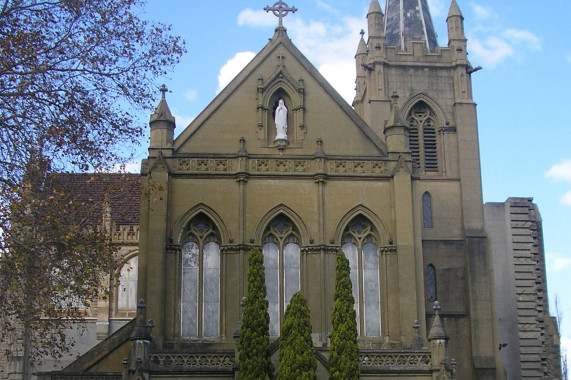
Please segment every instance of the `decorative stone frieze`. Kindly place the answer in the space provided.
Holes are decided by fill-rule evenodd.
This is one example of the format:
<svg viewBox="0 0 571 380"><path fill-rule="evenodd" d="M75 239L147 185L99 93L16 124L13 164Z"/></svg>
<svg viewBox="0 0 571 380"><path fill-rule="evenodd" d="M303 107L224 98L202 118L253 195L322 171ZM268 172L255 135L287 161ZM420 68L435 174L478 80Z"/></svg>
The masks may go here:
<svg viewBox="0 0 571 380"><path fill-rule="evenodd" d="M212 158L178 158L176 167L179 172L232 172L236 170L236 162L234 159Z"/></svg>
<svg viewBox="0 0 571 380"><path fill-rule="evenodd" d="M362 368L373 368L377 369L380 367L409 367L426 369L430 369L431 357L430 353L426 352L390 352L392 351L384 352L379 351L373 352L365 352L361 351L359 357L360 364Z"/></svg>
<svg viewBox="0 0 571 380"><path fill-rule="evenodd" d="M235 361L234 358L234 352L221 352L219 353L204 353L154 354L150 356L150 365L153 370L157 370L169 368L176 369L188 369L221 370L226 369L230 371L234 368Z"/></svg>

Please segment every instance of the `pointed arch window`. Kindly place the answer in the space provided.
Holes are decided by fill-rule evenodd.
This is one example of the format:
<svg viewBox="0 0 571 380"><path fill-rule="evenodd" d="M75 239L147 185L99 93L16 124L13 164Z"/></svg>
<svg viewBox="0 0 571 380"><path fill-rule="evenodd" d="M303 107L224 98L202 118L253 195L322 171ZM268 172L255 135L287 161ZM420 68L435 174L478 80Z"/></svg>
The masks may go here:
<svg viewBox="0 0 571 380"><path fill-rule="evenodd" d="M435 267L430 263L425 270L425 283L426 299L430 302L435 302L437 299L436 273Z"/></svg>
<svg viewBox="0 0 571 380"><path fill-rule="evenodd" d="M357 324L359 335L369 337L379 337L381 333L380 292L379 263L378 248L375 231L371 223L365 217L358 217L350 222L344 233L344 242L342 249L349 261L351 270L350 274L351 278L353 295L355 300L355 305Z"/></svg>
<svg viewBox="0 0 571 380"><path fill-rule="evenodd" d="M204 215L199 215L190 222L185 244L182 248L182 259L181 266L182 270L181 293L181 336L186 337L209 338L219 336L220 304L220 255L219 234L213 222Z"/></svg>
<svg viewBox="0 0 571 380"><path fill-rule="evenodd" d="M281 215L271 221L264 235L263 256L264 256L265 278L267 293L267 299L269 303L270 325L270 336L274 337L279 336L281 319L293 294L300 290L300 254L299 235L294 225L289 218Z"/></svg>
<svg viewBox="0 0 571 380"><path fill-rule="evenodd" d="M431 196L429 192L425 192L422 197L422 207L423 223L423 227L426 228L432 228L432 207Z"/></svg>
<svg viewBox="0 0 571 380"><path fill-rule="evenodd" d="M412 157L418 168L423 172L439 172L438 154L437 133L437 125L435 114L425 102L420 101L414 105L407 116L407 120L409 127L409 144L411 151Z"/></svg>
<svg viewBox="0 0 571 380"><path fill-rule="evenodd" d="M121 268L119 274L117 290L117 311L124 312L135 311L137 308L137 289L138 267L138 256L133 256Z"/></svg>

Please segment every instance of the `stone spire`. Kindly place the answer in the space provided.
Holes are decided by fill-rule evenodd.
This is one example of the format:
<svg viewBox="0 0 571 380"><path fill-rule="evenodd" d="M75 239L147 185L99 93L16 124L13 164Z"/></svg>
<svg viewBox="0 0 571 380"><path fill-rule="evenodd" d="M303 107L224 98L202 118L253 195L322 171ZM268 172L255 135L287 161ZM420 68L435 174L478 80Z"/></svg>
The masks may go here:
<svg viewBox="0 0 571 380"><path fill-rule="evenodd" d="M398 46L400 51L406 51L406 46L408 41L419 40L425 41L428 51L434 51L438 44L428 5L426 0L410 0L406 1L398 0L387 0L386 11L386 25L385 27L386 41L387 46L394 45Z"/></svg>
<svg viewBox="0 0 571 380"><path fill-rule="evenodd" d="M428 337L431 353L431 365L433 371L438 371L443 367L442 364L448 362L448 337L444 328L440 315L440 305L438 301L435 301L433 308L435 315Z"/></svg>
<svg viewBox="0 0 571 380"><path fill-rule="evenodd" d="M457 0L452 0L447 18L448 31L448 35L449 41L458 40L466 40L464 32L464 18L456 1Z"/></svg>
<svg viewBox="0 0 571 380"><path fill-rule="evenodd" d="M165 93L169 91L166 86L163 84L160 89L161 93L162 93L161 98L159 104L150 118L150 123L158 121L165 121L170 122L174 124L175 120L169 108L167 103Z"/></svg>
<svg viewBox="0 0 571 380"><path fill-rule="evenodd" d="M155 156L159 151L163 151L164 154L168 154L168 150L172 150L173 144L175 124L175 120L167 104L165 94L168 90L164 84L159 88L162 93L161 99L153 114L151 115L149 124L150 126L150 135L149 156Z"/></svg>
<svg viewBox="0 0 571 380"><path fill-rule="evenodd" d="M378 0L372 0L367 14L368 26L368 32L369 38L374 37L380 37L384 32L384 19L382 11L380 6Z"/></svg>

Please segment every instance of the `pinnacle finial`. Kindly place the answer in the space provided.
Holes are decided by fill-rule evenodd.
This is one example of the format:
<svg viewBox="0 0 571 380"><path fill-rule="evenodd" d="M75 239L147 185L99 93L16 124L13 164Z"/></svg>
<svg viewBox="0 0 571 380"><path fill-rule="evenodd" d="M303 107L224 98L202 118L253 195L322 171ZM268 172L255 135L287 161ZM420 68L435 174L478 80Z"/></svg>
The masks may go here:
<svg viewBox="0 0 571 380"><path fill-rule="evenodd" d="M360 34L363 39L365 33L364 29L361 29Z"/></svg>
<svg viewBox="0 0 571 380"><path fill-rule="evenodd" d="M434 303L433 310L434 310L436 315L439 315L440 309L441 311L441 305L440 307L439 301L435 301Z"/></svg>
<svg viewBox="0 0 571 380"><path fill-rule="evenodd" d="M168 92L168 89L165 84L162 84L159 90L162 94L162 99L165 99L165 93Z"/></svg>

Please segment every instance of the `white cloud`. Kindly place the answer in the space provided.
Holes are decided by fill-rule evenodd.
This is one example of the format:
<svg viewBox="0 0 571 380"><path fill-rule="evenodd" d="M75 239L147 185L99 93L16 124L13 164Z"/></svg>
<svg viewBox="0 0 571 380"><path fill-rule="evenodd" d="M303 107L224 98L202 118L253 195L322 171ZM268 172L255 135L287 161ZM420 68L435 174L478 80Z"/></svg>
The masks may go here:
<svg viewBox="0 0 571 380"><path fill-rule="evenodd" d="M292 27L287 30L291 32L292 39L301 52L318 68L321 73L332 85L348 103L352 103L355 93L355 63L353 57L358 46L360 29L366 29L365 18L344 17L339 24L332 24L314 21L305 21L299 18L292 20Z"/></svg>
<svg viewBox="0 0 571 380"><path fill-rule="evenodd" d="M172 114L175 118L176 128L180 131L187 127L194 119L194 117L182 116L184 115L176 114Z"/></svg>
<svg viewBox="0 0 571 380"><path fill-rule="evenodd" d="M560 341L561 351L566 353L568 359L571 359L570 354L571 356L571 338L565 337L561 337Z"/></svg>
<svg viewBox="0 0 571 380"><path fill-rule="evenodd" d="M325 78L348 103L351 104L355 95L355 84L354 79L355 65L354 61L348 60L344 61L340 61L333 63L322 64L318 69ZM353 73L353 76L347 74Z"/></svg>
<svg viewBox="0 0 571 380"><path fill-rule="evenodd" d="M325 2L320 0L317 0L316 2L317 6L318 6L327 11L335 14L339 14L339 10L338 10L332 6Z"/></svg>
<svg viewBox="0 0 571 380"><path fill-rule="evenodd" d="M556 164L551 167L546 173L545 176L552 179L556 182L566 182L571 184L571 160L564 160L562 163ZM562 197L560 201L563 205L567 206L571 206L571 191L567 191Z"/></svg>
<svg viewBox="0 0 571 380"><path fill-rule="evenodd" d="M567 270L571 268L571 256L559 253L549 253L545 255L549 273L550 272L555 272L560 271Z"/></svg>
<svg viewBox="0 0 571 380"><path fill-rule="evenodd" d="M192 90L188 90L185 94L185 97L187 101L192 102L197 99L198 94L196 91Z"/></svg>
<svg viewBox="0 0 571 380"><path fill-rule="evenodd" d="M497 16L496 15L492 9L475 3L471 3L472 9L477 19L485 19L494 18Z"/></svg>
<svg viewBox="0 0 571 380"><path fill-rule="evenodd" d="M248 8L243 10L239 13L237 21L238 25L243 26L249 26L253 27L262 26L275 26L275 17L270 13L266 12L262 10L253 10Z"/></svg>
<svg viewBox="0 0 571 380"><path fill-rule="evenodd" d="M513 44L518 45L528 48L531 50L540 50L541 46L540 39L532 33L528 31L512 28L504 31L502 34L507 40Z"/></svg>
<svg viewBox="0 0 571 380"><path fill-rule="evenodd" d="M564 160L562 163L553 165L547 172L544 176L551 178L556 181L563 181L571 183L571 160Z"/></svg>
<svg viewBox="0 0 571 380"><path fill-rule="evenodd" d="M221 67L218 77L218 87L216 93L218 93L231 82L238 73L255 57L255 53L248 51L244 52L240 52L236 53L234 57L227 61L225 65Z"/></svg>
<svg viewBox="0 0 571 380"><path fill-rule="evenodd" d="M561 203L566 206L571 206L571 191L568 191L563 195L561 199Z"/></svg>
<svg viewBox="0 0 571 380"><path fill-rule="evenodd" d="M474 58L470 59L479 64L487 65L491 67L495 66L507 58L514 55L514 51L511 45L502 39L494 36L491 36L482 41L478 38L473 38L469 39L469 50Z"/></svg>

